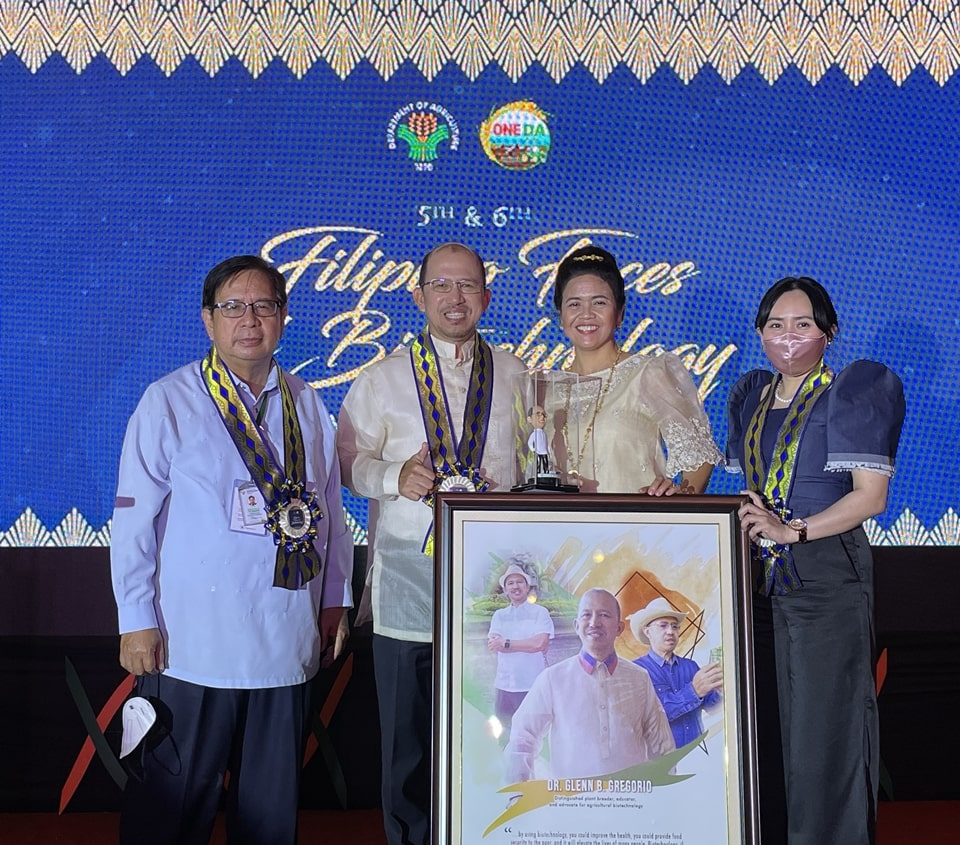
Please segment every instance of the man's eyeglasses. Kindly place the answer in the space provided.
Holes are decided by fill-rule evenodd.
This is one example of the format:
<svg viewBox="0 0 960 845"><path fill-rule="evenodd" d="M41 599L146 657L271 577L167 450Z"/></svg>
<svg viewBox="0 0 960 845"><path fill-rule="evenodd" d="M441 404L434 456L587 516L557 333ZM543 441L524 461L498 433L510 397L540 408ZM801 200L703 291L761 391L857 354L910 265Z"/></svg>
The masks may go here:
<svg viewBox="0 0 960 845"><path fill-rule="evenodd" d="M232 319L239 319L245 314L248 307L252 308L254 314L258 317L263 318L276 316L280 308L280 301L265 299L257 300L251 303L247 303L241 300L231 299L223 302L214 303L213 307L219 310L224 317Z"/></svg>
<svg viewBox="0 0 960 845"><path fill-rule="evenodd" d="M454 280L443 278L435 278L423 282L421 288L428 288L439 294L446 294L452 292L455 287L463 294L477 294L482 292L485 287L485 282L472 279L466 279Z"/></svg>
<svg viewBox="0 0 960 845"><path fill-rule="evenodd" d="M660 620L651 623L651 627L658 628L663 631L671 630L672 631L679 631L681 626L679 622L673 621Z"/></svg>

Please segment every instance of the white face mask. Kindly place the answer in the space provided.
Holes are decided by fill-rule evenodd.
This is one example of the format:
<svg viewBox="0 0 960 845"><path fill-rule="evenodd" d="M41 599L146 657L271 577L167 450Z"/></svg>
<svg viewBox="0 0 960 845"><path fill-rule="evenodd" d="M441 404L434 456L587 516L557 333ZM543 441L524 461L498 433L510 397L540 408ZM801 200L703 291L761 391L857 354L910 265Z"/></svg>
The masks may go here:
<svg viewBox="0 0 960 845"><path fill-rule="evenodd" d="M131 753L146 737L156 722L157 716L155 708L145 697L132 697L124 703L122 713L122 727L121 748L119 756L122 759Z"/></svg>
<svg viewBox="0 0 960 845"><path fill-rule="evenodd" d="M801 376L811 371L822 358L827 342L827 338L825 332L815 337L792 332L783 333L762 338L764 352L777 371L786 376Z"/></svg>

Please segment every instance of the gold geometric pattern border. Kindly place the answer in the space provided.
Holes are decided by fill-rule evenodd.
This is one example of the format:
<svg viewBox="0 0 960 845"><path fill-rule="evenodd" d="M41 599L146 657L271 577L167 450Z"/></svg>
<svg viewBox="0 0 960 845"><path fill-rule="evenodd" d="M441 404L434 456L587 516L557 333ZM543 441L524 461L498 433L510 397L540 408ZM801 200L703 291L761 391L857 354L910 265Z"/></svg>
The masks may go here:
<svg viewBox="0 0 960 845"><path fill-rule="evenodd" d="M7 531L0 531L0 547L76 547L109 546L111 535L110 520L98 530L91 527L84 517L73 509L54 530L48 529L31 509L27 508ZM870 518L863 525L870 543L875 546L897 545L918 546L960 546L960 516L954 508L949 508L931 528L925 527L909 509L904 510L886 530L875 520ZM344 515L355 544L360 545L367 543L367 533L345 507Z"/></svg>
<svg viewBox="0 0 960 845"><path fill-rule="evenodd" d="M64 518L59 525L51 530L44 525L36 514L28 507L7 531L0 531L0 547L110 547L112 524L110 520L98 530L93 528L82 515L74 508ZM367 533L351 514L344 507L344 517L356 545L367 543Z"/></svg>
<svg viewBox="0 0 960 845"><path fill-rule="evenodd" d="M751 65L771 84L793 65L814 85L836 65L856 85L878 66L899 86L915 71L923 70L942 87L960 66L960 4L951 0L790 0L463 0L0 0L0 59L12 52L35 74L53 54L60 54L78 74L101 54L124 76L140 61L152 61L168 76L190 58L214 77L230 59L238 59L254 78L279 60L299 79L320 62L344 80L365 61L386 81L406 62L412 63L429 82L447 65L455 65L472 81L490 66L498 67L513 81L538 64L558 83L580 62L600 83L623 64L643 83L666 65L686 84L703 68L712 67L728 84Z"/></svg>

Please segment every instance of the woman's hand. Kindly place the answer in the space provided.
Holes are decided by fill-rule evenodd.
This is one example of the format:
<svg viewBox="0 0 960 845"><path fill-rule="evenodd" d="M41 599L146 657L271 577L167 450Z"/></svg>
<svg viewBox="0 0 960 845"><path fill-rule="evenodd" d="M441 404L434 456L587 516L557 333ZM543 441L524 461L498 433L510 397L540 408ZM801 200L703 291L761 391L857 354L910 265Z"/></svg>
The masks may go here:
<svg viewBox="0 0 960 845"><path fill-rule="evenodd" d="M798 538L798 533L783 522L779 516L768 509L755 491L741 491L741 495L746 495L750 500L739 507L738 514L741 522L748 532L751 541L758 543L765 539L781 545L786 545L796 542Z"/></svg>
<svg viewBox="0 0 960 845"><path fill-rule="evenodd" d="M693 492L685 488L681 485L679 486L670 479L657 475L651 484L638 490L639 494L646 494L652 496L669 496L679 493Z"/></svg>

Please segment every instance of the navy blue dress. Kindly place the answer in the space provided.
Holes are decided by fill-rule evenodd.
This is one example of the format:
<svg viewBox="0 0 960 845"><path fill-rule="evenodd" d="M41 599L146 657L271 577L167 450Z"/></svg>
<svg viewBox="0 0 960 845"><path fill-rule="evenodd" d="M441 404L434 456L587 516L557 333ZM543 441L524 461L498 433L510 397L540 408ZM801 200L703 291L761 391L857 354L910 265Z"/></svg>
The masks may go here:
<svg viewBox="0 0 960 845"><path fill-rule="evenodd" d="M873 617L873 560L865 532L860 528L791 547L802 586L784 596L755 597L755 642L761 819L765 843L786 841L791 845L821 845L833 842L848 845L868 845L874 841L879 765ZM824 510L853 489L852 469L865 469L891 475L905 411L902 383L892 371L876 362L857 361L839 373L812 409L800 442L787 503L793 517L806 518ZM729 401L728 470L740 472L745 465L744 434L774 374L757 370L744 375L735 386ZM787 412L770 411L760 442L765 463L769 464L778 430ZM783 793L778 793L779 750L770 746L776 742L778 714L785 790L786 838L783 834Z"/></svg>

